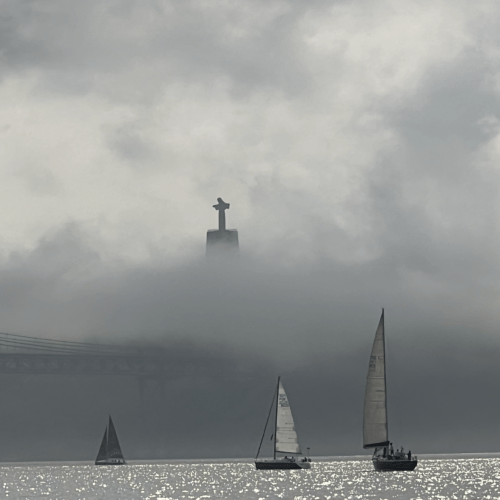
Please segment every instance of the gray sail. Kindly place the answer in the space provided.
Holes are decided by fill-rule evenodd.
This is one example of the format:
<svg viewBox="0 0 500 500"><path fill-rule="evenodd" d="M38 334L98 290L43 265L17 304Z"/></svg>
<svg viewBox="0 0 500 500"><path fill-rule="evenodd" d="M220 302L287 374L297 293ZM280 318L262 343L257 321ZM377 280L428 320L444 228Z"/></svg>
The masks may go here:
<svg viewBox="0 0 500 500"><path fill-rule="evenodd" d="M107 459L107 440L108 442L107 435L107 429L105 429L104 435L100 446L96 460L96 463Z"/></svg>
<svg viewBox="0 0 500 500"><path fill-rule="evenodd" d="M108 454L107 458L113 458L122 459L124 458L119 444L117 436L111 417L109 417L108 446L107 450Z"/></svg>
<svg viewBox="0 0 500 500"><path fill-rule="evenodd" d="M370 448L388 445L387 403L386 384L385 361L384 311L383 309L380 321L376 332L371 354L366 384L364 404L363 437L364 442L363 444L364 448Z"/></svg>
<svg viewBox="0 0 500 500"><path fill-rule="evenodd" d="M301 453L299 446L289 402L280 380L278 391L276 429L276 440L275 449L277 452L290 453Z"/></svg>

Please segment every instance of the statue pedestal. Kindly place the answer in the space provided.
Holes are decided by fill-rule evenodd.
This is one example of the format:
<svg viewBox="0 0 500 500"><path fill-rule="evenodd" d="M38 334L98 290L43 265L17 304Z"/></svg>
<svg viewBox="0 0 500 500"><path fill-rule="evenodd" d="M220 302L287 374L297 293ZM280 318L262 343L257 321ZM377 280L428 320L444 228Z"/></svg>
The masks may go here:
<svg viewBox="0 0 500 500"><path fill-rule="evenodd" d="M206 252L207 256L224 255L236 255L239 253L238 230L225 230L211 230L207 231L207 237Z"/></svg>

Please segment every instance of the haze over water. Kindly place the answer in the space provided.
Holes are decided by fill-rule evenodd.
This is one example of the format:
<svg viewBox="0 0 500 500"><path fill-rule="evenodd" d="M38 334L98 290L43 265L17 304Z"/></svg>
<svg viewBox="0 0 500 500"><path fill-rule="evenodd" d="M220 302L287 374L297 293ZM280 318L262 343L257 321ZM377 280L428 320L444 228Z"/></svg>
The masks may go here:
<svg viewBox="0 0 500 500"><path fill-rule="evenodd" d="M415 472L400 472L382 473L374 471L369 460L318 461L313 463L313 469L306 471L255 471L253 463L216 462L145 464L116 467L97 467L89 465L4 466L1 471L3 482L0 493L4 498L15 499L89 500L138 500L225 499L257 500L266 499L409 499L500 499L500 458L422 459Z"/></svg>

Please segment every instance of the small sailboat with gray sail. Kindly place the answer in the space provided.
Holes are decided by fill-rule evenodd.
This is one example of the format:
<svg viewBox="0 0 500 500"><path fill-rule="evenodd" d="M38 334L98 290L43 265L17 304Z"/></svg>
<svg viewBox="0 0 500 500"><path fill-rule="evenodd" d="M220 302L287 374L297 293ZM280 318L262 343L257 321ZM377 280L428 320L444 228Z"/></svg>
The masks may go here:
<svg viewBox="0 0 500 500"><path fill-rule="evenodd" d="M255 465L257 470L286 469L308 469L311 467L310 458L305 457L300 459L294 455L301 455L301 453L289 402L279 376L276 389L268 416L255 461ZM273 408L275 409L274 422L274 431L271 437L274 441L274 455L272 460L257 459L259 455ZM278 457L277 453L286 454L284 457Z"/></svg>
<svg viewBox="0 0 500 500"><path fill-rule="evenodd" d="M403 448L395 452L388 436L387 403L386 376L384 308L376 332L371 353L365 391L363 427L363 445L364 449L375 448L372 460L375 469L381 471L411 471L416 468L418 461L417 456L412 456L411 451L404 453Z"/></svg>
<svg viewBox="0 0 500 500"><path fill-rule="evenodd" d="M122 465L126 463L124 459L113 422L110 415L108 426L105 431L97 457L95 461L95 465Z"/></svg>

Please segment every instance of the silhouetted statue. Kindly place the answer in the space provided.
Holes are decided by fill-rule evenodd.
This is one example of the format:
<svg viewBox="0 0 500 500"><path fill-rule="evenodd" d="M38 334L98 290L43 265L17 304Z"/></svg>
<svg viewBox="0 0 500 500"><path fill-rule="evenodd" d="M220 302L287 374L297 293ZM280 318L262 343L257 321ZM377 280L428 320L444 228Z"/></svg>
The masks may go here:
<svg viewBox="0 0 500 500"><path fill-rule="evenodd" d="M225 210L229 209L230 205L229 203L225 203L221 197L217 198L218 204L212 206L219 212L219 231L225 231L226 227Z"/></svg>
<svg viewBox="0 0 500 500"><path fill-rule="evenodd" d="M238 232L234 229L226 229L226 223L225 210L229 209L230 205L231 204L224 202L221 197L217 198L218 203L212 206L218 211L218 216L219 228L216 230L209 230L207 233L207 256L222 256L226 258L232 255L237 255L239 250L238 237Z"/></svg>

